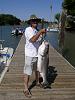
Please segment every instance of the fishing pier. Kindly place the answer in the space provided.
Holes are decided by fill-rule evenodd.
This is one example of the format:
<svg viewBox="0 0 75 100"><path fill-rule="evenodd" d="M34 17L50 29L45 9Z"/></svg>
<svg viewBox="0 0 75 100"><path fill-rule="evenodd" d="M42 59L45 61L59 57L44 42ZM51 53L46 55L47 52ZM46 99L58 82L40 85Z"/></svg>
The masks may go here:
<svg viewBox="0 0 75 100"><path fill-rule="evenodd" d="M47 88L45 89L38 87L34 86L31 90L32 94L32 97L28 100L65 100L63 99L68 100L75 100L75 68L66 60L50 45L49 50L49 65L48 80L50 83L51 88ZM24 86L23 75L24 59L24 44L25 40L23 35L22 37L13 56L12 60L8 69L4 76L4 77L0 85L0 100L27 100L29 99L25 97L25 96L23 92ZM28 84L31 84L34 79L34 72L33 74L30 78L30 83Z"/></svg>

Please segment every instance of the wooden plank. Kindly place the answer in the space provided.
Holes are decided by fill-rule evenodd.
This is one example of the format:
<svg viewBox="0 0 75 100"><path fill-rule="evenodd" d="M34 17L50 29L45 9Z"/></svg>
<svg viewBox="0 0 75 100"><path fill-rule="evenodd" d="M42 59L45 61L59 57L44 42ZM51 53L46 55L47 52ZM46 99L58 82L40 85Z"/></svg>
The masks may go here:
<svg viewBox="0 0 75 100"><path fill-rule="evenodd" d="M51 89L45 89L37 87L36 86L31 89L32 93L32 98L29 100L47 100L45 99L50 100L65 100L63 99L70 100L75 100L75 68L73 68L73 66L60 55L50 44L49 53L49 62L48 79L49 80L51 87ZM9 70L5 75L3 80L0 86L0 99L3 100L27 100L29 99L25 97L23 93L24 86L23 79L23 75L24 59L24 42L25 40L23 35L22 37L15 52L11 63L10 62ZM34 79L34 72L33 74L30 78L30 80L29 84L31 85L31 84Z"/></svg>

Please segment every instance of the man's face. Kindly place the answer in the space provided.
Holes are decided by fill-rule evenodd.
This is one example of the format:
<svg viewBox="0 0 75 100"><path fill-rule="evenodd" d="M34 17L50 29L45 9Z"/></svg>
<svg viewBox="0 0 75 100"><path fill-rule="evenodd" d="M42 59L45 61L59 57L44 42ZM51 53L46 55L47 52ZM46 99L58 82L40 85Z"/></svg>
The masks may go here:
<svg viewBox="0 0 75 100"><path fill-rule="evenodd" d="M36 28L38 24L36 21L32 21L31 23L32 27Z"/></svg>

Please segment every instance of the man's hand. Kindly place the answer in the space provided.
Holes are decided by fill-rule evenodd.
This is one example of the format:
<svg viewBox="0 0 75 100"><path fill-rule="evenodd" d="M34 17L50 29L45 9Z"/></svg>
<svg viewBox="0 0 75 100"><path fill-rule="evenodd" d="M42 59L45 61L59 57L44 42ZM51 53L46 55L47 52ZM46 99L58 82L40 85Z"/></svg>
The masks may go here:
<svg viewBox="0 0 75 100"><path fill-rule="evenodd" d="M41 34L42 35L46 33L46 29L44 28L39 31Z"/></svg>

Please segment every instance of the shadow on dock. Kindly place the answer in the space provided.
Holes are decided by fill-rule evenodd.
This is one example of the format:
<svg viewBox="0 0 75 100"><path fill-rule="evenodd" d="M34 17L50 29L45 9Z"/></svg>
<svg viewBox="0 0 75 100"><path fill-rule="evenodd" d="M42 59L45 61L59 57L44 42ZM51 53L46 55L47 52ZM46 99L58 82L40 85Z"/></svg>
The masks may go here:
<svg viewBox="0 0 75 100"><path fill-rule="evenodd" d="M54 66L49 66L48 69L47 76L47 80L50 86L53 82L54 84L54 81L57 75L57 69L56 71Z"/></svg>
<svg viewBox="0 0 75 100"><path fill-rule="evenodd" d="M57 70L56 72L55 67L51 66L49 66L47 72L47 78L48 84L46 85L47 86L42 88L46 89L47 88L51 89L51 84L55 82L54 81L57 75ZM36 86L36 80L34 80L29 87L29 91L30 90L34 87ZM43 80L41 76L39 79L39 82L40 84Z"/></svg>

